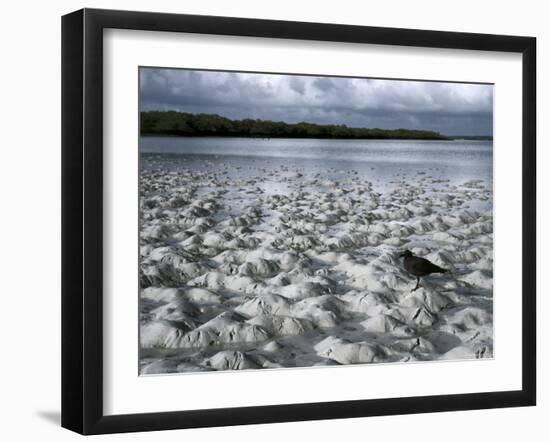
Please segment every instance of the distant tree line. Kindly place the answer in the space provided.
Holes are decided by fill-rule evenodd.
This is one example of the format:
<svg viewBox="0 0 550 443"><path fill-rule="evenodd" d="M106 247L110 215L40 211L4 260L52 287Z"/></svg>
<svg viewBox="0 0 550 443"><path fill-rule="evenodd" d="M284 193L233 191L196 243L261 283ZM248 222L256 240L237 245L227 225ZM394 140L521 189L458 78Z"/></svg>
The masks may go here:
<svg viewBox="0 0 550 443"><path fill-rule="evenodd" d="M274 138L332 138L355 139L436 139L443 140L448 138L437 132L424 130L364 128L354 128L343 125L325 125L303 122L292 124L288 123L254 119L233 120L214 114L196 114L172 111L148 111L140 113L140 130L142 135L206 136L228 136Z"/></svg>

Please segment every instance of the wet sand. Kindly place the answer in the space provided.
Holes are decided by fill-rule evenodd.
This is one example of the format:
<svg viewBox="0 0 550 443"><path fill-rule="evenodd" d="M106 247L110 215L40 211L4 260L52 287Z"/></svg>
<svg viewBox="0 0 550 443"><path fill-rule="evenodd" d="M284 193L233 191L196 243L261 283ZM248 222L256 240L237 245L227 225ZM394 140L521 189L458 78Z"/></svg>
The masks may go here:
<svg viewBox="0 0 550 443"><path fill-rule="evenodd" d="M165 161L151 162L140 174L140 373L142 374L440 360L487 358L493 357L492 284L493 227L492 222L492 184L480 178L455 183L442 177L436 169L418 167L416 172L396 172L381 182L354 168L344 169L308 170L274 159L247 164L204 157L204 168L170 168ZM416 279L405 271L399 255L406 248L451 272L422 278L420 290L414 291Z"/></svg>

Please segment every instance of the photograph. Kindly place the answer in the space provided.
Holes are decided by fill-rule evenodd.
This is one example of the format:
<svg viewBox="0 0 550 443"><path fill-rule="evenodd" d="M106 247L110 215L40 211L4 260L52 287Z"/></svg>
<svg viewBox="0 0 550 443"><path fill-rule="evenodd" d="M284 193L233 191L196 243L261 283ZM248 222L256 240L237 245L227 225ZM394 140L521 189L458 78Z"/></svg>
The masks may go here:
<svg viewBox="0 0 550 443"><path fill-rule="evenodd" d="M61 17L61 51L51 73L60 88L60 126L61 156L46 155L58 164L61 205L46 205L59 213L61 228L47 226L47 240L60 238L59 259L61 273L47 272L61 286L61 303L46 302L37 312L51 323L54 307L62 325L58 351L43 348L61 362L60 426L83 436L161 431L170 440L181 438L173 431L200 428L219 441L219 430L260 430L250 441L266 438L265 426L276 426L291 437L317 435L329 442L351 433L387 439L388 427L410 440L411 423L432 431L418 436L435 442L466 415L469 425L453 436L462 441L474 431L486 440L517 434L516 418L522 415L536 435L545 408L540 409L540 348L548 334L540 334L537 310L544 247L540 246L541 209L540 136L540 62L544 20L508 20L529 14L485 9L473 15L465 8L437 15L437 30L432 16L393 6L390 14L339 7L328 13L293 2L289 11L263 15L232 3L224 12L198 5L196 10L67 9ZM27 160L44 154L47 134L60 131L46 119L36 119L36 154L29 153L24 131L12 131L25 161L12 163L13 183L28 187L31 196L41 189L33 180L20 180L29 164L52 176L48 163ZM16 201L39 215L43 200L12 192ZM36 59L21 71L36 79L36 66L51 66ZM13 88L20 107L27 107L20 93L30 88ZM56 375L60 364L42 365ZM6 251L30 251L15 244ZM10 329L20 331L17 314ZM37 217L10 217L17 222Z"/></svg>
<svg viewBox="0 0 550 443"><path fill-rule="evenodd" d="M139 66L139 375L213 371L321 367L319 366L493 358L493 84L291 74L238 72Z"/></svg>

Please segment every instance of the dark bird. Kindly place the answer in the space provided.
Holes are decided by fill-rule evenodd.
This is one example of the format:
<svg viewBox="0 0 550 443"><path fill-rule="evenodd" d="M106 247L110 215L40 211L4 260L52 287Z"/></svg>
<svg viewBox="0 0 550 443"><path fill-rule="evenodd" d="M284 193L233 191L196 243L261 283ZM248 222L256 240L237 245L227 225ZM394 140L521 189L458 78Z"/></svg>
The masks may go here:
<svg viewBox="0 0 550 443"><path fill-rule="evenodd" d="M413 275L417 278L416 286L413 290L414 293L419 287L420 277L424 277L433 273L445 273L449 271L442 268L432 263L428 260L423 258L414 256L411 251L407 250L400 254L400 257L404 257L403 261L405 270L409 273Z"/></svg>

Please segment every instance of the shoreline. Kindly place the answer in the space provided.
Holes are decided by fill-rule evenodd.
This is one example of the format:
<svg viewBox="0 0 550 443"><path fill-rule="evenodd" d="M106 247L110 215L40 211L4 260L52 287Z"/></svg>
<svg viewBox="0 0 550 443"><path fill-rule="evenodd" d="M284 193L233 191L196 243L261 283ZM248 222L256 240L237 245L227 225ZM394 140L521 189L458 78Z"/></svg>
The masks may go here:
<svg viewBox="0 0 550 443"><path fill-rule="evenodd" d="M460 138L461 139L456 139L444 137L440 138L428 138L414 137L410 138L406 137L398 137L394 138L390 137L320 137L296 136L292 137L284 136L258 136L236 135L230 135L226 134L222 135L216 134L198 134L188 135L164 133L140 133L140 137L162 137L185 138L234 138L257 139L269 140L270 139L291 139L322 140L390 140L427 141L436 141L471 140Z"/></svg>
<svg viewBox="0 0 550 443"><path fill-rule="evenodd" d="M148 138L154 137L167 138L229 138L234 139L238 138L249 139L268 140L272 139L277 140L337 140L343 141L346 140L369 140L408 141L435 141L439 142L450 141L487 142L494 142L493 136L448 136L441 138L408 138L402 137L398 138L382 137L298 137L276 136L267 137L259 136L233 135L199 134L189 135L162 133L140 133L139 137Z"/></svg>

